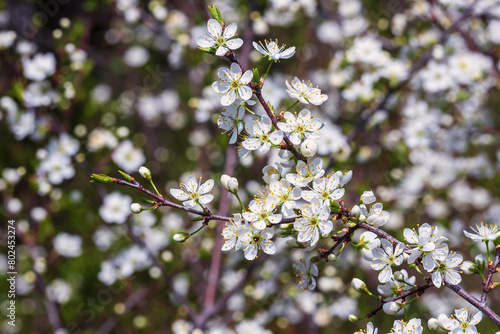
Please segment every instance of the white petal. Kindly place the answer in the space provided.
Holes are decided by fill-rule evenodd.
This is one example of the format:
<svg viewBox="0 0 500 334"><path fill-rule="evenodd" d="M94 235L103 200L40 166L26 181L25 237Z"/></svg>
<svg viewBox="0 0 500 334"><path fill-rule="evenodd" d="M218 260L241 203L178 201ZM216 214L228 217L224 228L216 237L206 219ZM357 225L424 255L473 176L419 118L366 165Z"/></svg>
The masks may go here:
<svg viewBox="0 0 500 334"><path fill-rule="evenodd" d="M240 74L241 76L242 71L240 66L238 64L234 63L232 63L230 69L230 71L234 74Z"/></svg>
<svg viewBox="0 0 500 334"><path fill-rule="evenodd" d="M237 96L237 95L234 90L232 90L227 92L226 92L221 99L221 103L223 106L227 106L233 103L235 100Z"/></svg>
<svg viewBox="0 0 500 334"><path fill-rule="evenodd" d="M199 187L198 191L202 194L204 194L212 190L212 189L214 185L214 181L213 179L209 179Z"/></svg>
<svg viewBox="0 0 500 334"><path fill-rule="evenodd" d="M184 201L188 199L189 198L189 194L185 193L183 190L177 189L170 189L170 192L173 197L180 201Z"/></svg>
<svg viewBox="0 0 500 334"><path fill-rule="evenodd" d="M432 275L432 281L435 286L435 287L440 288L442 284L442 277L440 272L433 272Z"/></svg>
<svg viewBox="0 0 500 334"><path fill-rule="evenodd" d="M227 48L224 46L220 45L216 51L216 55L219 56L223 56L228 52L228 48Z"/></svg>
<svg viewBox="0 0 500 334"><path fill-rule="evenodd" d="M222 32L222 28L220 24L217 20L213 19L209 19L207 23L207 30L211 36L212 35L214 37L219 37Z"/></svg>
<svg viewBox="0 0 500 334"><path fill-rule="evenodd" d="M246 84L250 82L252 80L253 76L253 74L251 70L247 70L243 75L240 80L242 84Z"/></svg>
<svg viewBox="0 0 500 334"><path fill-rule="evenodd" d="M196 39L198 46L205 48L214 47L216 44L212 37L206 36L201 36Z"/></svg>
<svg viewBox="0 0 500 334"><path fill-rule="evenodd" d="M235 35L237 30L237 25L236 23L232 23L227 26L226 26L224 31L223 36L225 39L229 39Z"/></svg>
<svg viewBox="0 0 500 334"><path fill-rule="evenodd" d="M235 38L235 39L230 40L226 42L226 45L229 49L234 50L238 49L239 48L243 45L243 40L239 38Z"/></svg>
<svg viewBox="0 0 500 334"><path fill-rule="evenodd" d="M276 246L273 241L269 240L267 240L261 242L260 245L263 251L268 254L272 254L271 255L276 253Z"/></svg>
<svg viewBox="0 0 500 334"><path fill-rule="evenodd" d="M269 138L272 144L276 145L280 144L283 139L283 133L281 130L277 130L273 132Z"/></svg>
<svg viewBox="0 0 500 334"><path fill-rule="evenodd" d="M249 100L252 96L252 91L250 87L246 86L242 86L238 88L238 92L240 97L243 101Z"/></svg>
<svg viewBox="0 0 500 334"><path fill-rule="evenodd" d="M252 244L247 246L244 251L245 257L248 260L254 260L257 255L258 249L258 248L256 245Z"/></svg>

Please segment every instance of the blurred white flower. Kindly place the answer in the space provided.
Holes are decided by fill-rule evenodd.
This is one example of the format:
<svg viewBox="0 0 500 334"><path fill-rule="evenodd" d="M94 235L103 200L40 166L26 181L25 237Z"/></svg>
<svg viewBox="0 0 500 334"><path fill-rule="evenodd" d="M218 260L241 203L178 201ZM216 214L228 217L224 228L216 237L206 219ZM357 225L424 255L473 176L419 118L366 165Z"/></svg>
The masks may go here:
<svg viewBox="0 0 500 334"><path fill-rule="evenodd" d="M81 237L77 235L73 235L66 233L61 233L54 237L53 242L55 250L61 255L65 257L76 257L80 256L82 251L81 248L82 241Z"/></svg>
<svg viewBox="0 0 500 334"><path fill-rule="evenodd" d="M143 47L139 46L132 46L126 51L125 52L123 57L126 64L132 67L140 67L147 63L149 59L150 55L149 51Z"/></svg>
<svg viewBox="0 0 500 334"><path fill-rule="evenodd" d="M60 304L64 304L69 301L73 291L70 285L61 279L56 279L49 284L46 288L46 294L48 299L55 302Z"/></svg>
<svg viewBox="0 0 500 334"><path fill-rule="evenodd" d="M137 171L139 167L143 165L146 160L144 155L140 149L134 147L131 141L127 139L121 143L113 152L111 156L112 160L122 169L127 173L131 173Z"/></svg>
<svg viewBox="0 0 500 334"><path fill-rule="evenodd" d="M22 60L24 75L26 78L34 81L41 81L45 79L51 75L55 73L56 67L56 60L54 54L50 53L44 54L40 53L34 55L32 59L25 56L21 58Z"/></svg>
<svg viewBox="0 0 500 334"><path fill-rule="evenodd" d="M116 191L112 193L107 195L104 199L103 205L99 209L99 213L102 219L107 223L116 223L120 224L124 223L130 214L130 206L132 203L132 198L127 195L122 195L120 192Z"/></svg>

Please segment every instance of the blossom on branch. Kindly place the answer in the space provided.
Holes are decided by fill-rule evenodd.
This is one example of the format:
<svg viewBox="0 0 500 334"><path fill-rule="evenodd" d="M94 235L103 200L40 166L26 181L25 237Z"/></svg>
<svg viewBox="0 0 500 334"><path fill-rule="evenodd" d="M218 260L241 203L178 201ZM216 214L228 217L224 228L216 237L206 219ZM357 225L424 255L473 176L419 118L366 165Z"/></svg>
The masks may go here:
<svg viewBox="0 0 500 334"><path fill-rule="evenodd" d="M242 145L247 151L257 150L262 153L268 152L272 145L276 145L280 144L283 139L283 132L280 130L276 130L272 132L273 126L271 121L268 116L264 115L260 120L254 120L247 122L246 129L249 135L242 143Z"/></svg>
<svg viewBox="0 0 500 334"><path fill-rule="evenodd" d="M318 275L318 269L315 264L311 264L308 255L304 251L304 260L300 259L299 261L294 263L293 265L297 279L297 288L301 290L305 290L306 288L310 290L314 290L316 286L316 281L314 277Z"/></svg>
<svg viewBox="0 0 500 334"><path fill-rule="evenodd" d="M276 246L272 240L269 240L273 237L274 231L268 228L263 230L255 229L252 225L248 225L240 231L240 238L242 245L245 257L248 260L254 260L257 256L258 250L261 249L266 253L271 255L276 252Z"/></svg>
<svg viewBox="0 0 500 334"><path fill-rule="evenodd" d="M328 99L327 95L322 93L320 89L314 86L309 81L307 85L304 81L300 81L296 76L290 85L286 80L287 90L290 97L297 99L302 103L306 104L310 103L316 105L320 105Z"/></svg>
<svg viewBox="0 0 500 334"><path fill-rule="evenodd" d="M439 315L438 320L441 327L446 330L453 334L478 334L476 326L482 319L482 313L478 311L475 311L466 307L455 310L455 314L449 318L444 314Z"/></svg>
<svg viewBox="0 0 500 334"><path fill-rule="evenodd" d="M218 94L224 94L221 99L221 104L224 106L228 106L234 102L239 97L241 100L246 101L252 97L252 89L246 85L252 80L253 75L251 69L242 74L241 66L233 62L230 68L224 67L219 68L218 73L219 81L212 83L212 87Z"/></svg>
<svg viewBox="0 0 500 334"><path fill-rule="evenodd" d="M209 203L213 200L214 196L208 193L213 189L214 183L213 179L211 179L202 184L201 183L201 176L198 182L194 176L188 176L186 183L180 183L180 189L170 189L170 194L178 200L183 202L183 205L189 208L194 209L200 210L202 205L203 206Z"/></svg>
<svg viewBox="0 0 500 334"><path fill-rule="evenodd" d="M232 39L236 34L237 26L235 22L225 27L224 29L218 21L214 19L210 19L207 23L207 30L210 36L202 36L198 37L196 41L199 46L203 48L216 48L215 54L218 56L222 56L226 54L229 50L234 50L239 48L243 45L243 40L239 38Z"/></svg>
<svg viewBox="0 0 500 334"><path fill-rule="evenodd" d="M385 283L389 281L392 277L392 266L398 266L402 264L403 258L404 244L400 243L396 245L395 250L391 242L382 238L380 246L373 249L372 252L373 256L371 266L375 270L380 271L378 278L381 283Z"/></svg>
<svg viewBox="0 0 500 334"><path fill-rule="evenodd" d="M295 145L299 145L304 138L310 138L313 133L321 129L325 125L321 121L316 118L313 118L309 110L304 108L298 115L295 115L290 112L284 112L284 118L287 123L280 123L280 128L286 133L290 133L289 138L291 142Z"/></svg>
<svg viewBox="0 0 500 334"><path fill-rule="evenodd" d="M330 212L330 208L322 203L318 198L313 198L310 203L305 205L301 210L301 218L297 218L294 224L294 228L298 231L298 235L297 240L300 242L305 242L310 244L311 246L316 245L322 235L325 235L332 231L333 227L333 223L329 220Z"/></svg>
<svg viewBox="0 0 500 334"><path fill-rule="evenodd" d="M265 40L264 44L261 42L258 43L254 42L252 43L255 49L259 52L265 56L270 60L278 61L280 59L288 59L292 57L295 53L295 47L292 47L285 49L286 45L279 46L277 39L274 41L270 40L270 41Z"/></svg>

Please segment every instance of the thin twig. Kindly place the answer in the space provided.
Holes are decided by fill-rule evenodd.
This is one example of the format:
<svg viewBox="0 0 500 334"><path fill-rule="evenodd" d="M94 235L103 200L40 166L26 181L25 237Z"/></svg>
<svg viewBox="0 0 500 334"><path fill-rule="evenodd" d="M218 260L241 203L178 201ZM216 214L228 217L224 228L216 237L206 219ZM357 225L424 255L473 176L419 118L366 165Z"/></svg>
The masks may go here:
<svg viewBox="0 0 500 334"><path fill-rule="evenodd" d="M252 81L247 85L252 89L266 113L270 119L274 127L278 130L280 130L278 123L278 120L276 116L264 99L262 95L261 86L255 85ZM285 133L283 133L283 141L287 144L280 148L290 151L297 159L302 161L307 162L307 159L301 154L297 150L293 144ZM241 65L233 50L229 50L231 51L226 54L226 58L230 61L239 65L242 71L245 72L245 68Z"/></svg>
<svg viewBox="0 0 500 334"><path fill-rule="evenodd" d="M387 299L382 299L380 300L382 304L374 310L369 313L365 316L365 318L369 318L373 316L377 313L382 309L384 304L406 298L407 297L414 294L422 294L425 290L435 286L430 282L428 282L428 283L422 286L413 289L403 293L397 296Z"/></svg>
<svg viewBox="0 0 500 334"><path fill-rule="evenodd" d="M496 253L494 261L492 263L488 263L488 275L486 279L483 283L483 292L481 297L481 301L482 303L486 303L486 297L488 293L492 290L491 282L493 274L497 273L500 262L500 246L496 246Z"/></svg>

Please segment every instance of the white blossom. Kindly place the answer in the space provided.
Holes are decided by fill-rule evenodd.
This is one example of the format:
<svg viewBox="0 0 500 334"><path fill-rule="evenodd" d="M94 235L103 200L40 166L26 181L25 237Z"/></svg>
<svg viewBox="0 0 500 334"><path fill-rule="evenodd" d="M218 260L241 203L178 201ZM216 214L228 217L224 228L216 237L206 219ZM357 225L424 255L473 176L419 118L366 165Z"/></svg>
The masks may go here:
<svg viewBox="0 0 500 334"><path fill-rule="evenodd" d="M373 249L372 252L373 256L371 266L375 270L380 271L378 278L381 283L388 282L392 277L392 266L398 266L402 264L403 258L404 244L400 243L396 245L395 250L391 242L385 239L381 239L381 245Z"/></svg>
<svg viewBox="0 0 500 334"><path fill-rule="evenodd" d="M187 178L185 183L180 183L180 189L170 189L170 194L178 200L183 202L183 205L189 208L200 210L202 205L203 206L209 203L213 200L214 196L208 193L212 190L214 184L214 180L210 179L205 182L201 185L201 176L197 182L195 177L190 175Z"/></svg>
<svg viewBox="0 0 500 334"><path fill-rule="evenodd" d="M295 275L297 279L297 288L301 290L305 290L306 288L310 290L314 290L316 286L316 281L314 277L318 275L318 269L315 264L311 264L308 255L304 251L304 259L305 260L301 259L293 264L293 266L295 271Z"/></svg>
<svg viewBox="0 0 500 334"><path fill-rule="evenodd" d="M310 203L305 205L301 210L301 217L295 220L294 227L298 232L297 240L300 242L306 242L312 246L317 244L321 236L323 236L331 232L333 228L333 223L329 220L330 212L330 208L322 203L318 198L313 198Z"/></svg>
<svg viewBox="0 0 500 334"><path fill-rule="evenodd" d="M239 65L233 62L230 68L224 67L219 68L218 73L219 80L213 83L212 87L217 93L222 94L221 103L224 106L230 106L238 97L243 101L249 100L252 96L252 89L246 85L252 80L253 75L251 70L247 70L243 75Z"/></svg>
<svg viewBox="0 0 500 334"><path fill-rule="evenodd" d="M207 23L207 30L210 36L202 36L198 37L196 41L199 46L203 48L216 48L216 55L221 56L225 55L229 50L233 50L237 49L242 46L243 40L239 38L232 38L236 35L237 27L236 23L230 24L223 29L221 25L217 20L213 19L209 19Z"/></svg>
<svg viewBox="0 0 500 334"><path fill-rule="evenodd" d="M260 42L259 43L253 42L252 44L256 50L265 56L267 56L269 60L277 61L281 59L288 59L292 57L295 53L295 47L291 47L286 49L286 45L279 46L277 39L274 41L270 40L270 41L265 40L264 43Z"/></svg>
<svg viewBox="0 0 500 334"><path fill-rule="evenodd" d="M258 250L261 249L266 253L271 255L276 252L276 246L271 239L273 235L273 230L268 228L263 230L255 229L252 225L248 225L240 230L240 234L241 246L243 249L246 260L254 260L257 256Z"/></svg>
<svg viewBox="0 0 500 334"><path fill-rule="evenodd" d="M308 82L307 85L304 81L300 81L296 76L290 85L286 80L287 91L290 97L297 99L302 103L307 104L311 103L315 105L320 105L328 99L327 95L322 93L320 89L316 87L313 87L312 83Z"/></svg>

